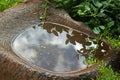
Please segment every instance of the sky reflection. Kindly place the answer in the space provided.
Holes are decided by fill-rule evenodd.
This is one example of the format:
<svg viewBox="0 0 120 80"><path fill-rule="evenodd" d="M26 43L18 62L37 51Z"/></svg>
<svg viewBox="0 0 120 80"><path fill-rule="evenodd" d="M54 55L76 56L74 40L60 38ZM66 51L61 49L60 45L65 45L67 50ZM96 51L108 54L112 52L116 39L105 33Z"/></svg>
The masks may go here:
<svg viewBox="0 0 120 80"><path fill-rule="evenodd" d="M96 47L97 45L89 40L87 35L81 33L74 30L70 28L68 28L62 25L53 24L49 23L45 23L43 27L36 25L34 28L32 27L26 29L17 36L14 40L12 44L12 47L15 53L22 58L33 64L45 69L53 71L62 72L77 70L83 69L87 67L87 65L85 61L86 56L82 54L84 54L86 51L88 56L90 52L87 49L91 47ZM102 52L106 52L105 51L104 49L100 51L102 51ZM78 59L76 56L76 55L79 57ZM78 55L79 54L81 55Z"/></svg>

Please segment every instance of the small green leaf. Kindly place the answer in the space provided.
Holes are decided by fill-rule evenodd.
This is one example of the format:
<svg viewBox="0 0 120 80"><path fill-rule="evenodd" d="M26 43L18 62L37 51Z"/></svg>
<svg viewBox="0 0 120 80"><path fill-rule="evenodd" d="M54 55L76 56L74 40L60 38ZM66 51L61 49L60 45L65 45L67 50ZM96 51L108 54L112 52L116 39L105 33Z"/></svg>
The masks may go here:
<svg viewBox="0 0 120 80"><path fill-rule="evenodd" d="M100 28L100 29L104 30L105 28L105 26L101 26L103 25L99 26Z"/></svg>
<svg viewBox="0 0 120 80"><path fill-rule="evenodd" d="M103 12L101 12L96 15L99 17L105 17L107 15Z"/></svg>
<svg viewBox="0 0 120 80"><path fill-rule="evenodd" d="M90 9L89 5L85 5L85 10L89 11Z"/></svg>
<svg viewBox="0 0 120 80"><path fill-rule="evenodd" d="M114 25L114 21L112 21L108 23L107 26L110 27Z"/></svg>
<svg viewBox="0 0 120 80"><path fill-rule="evenodd" d="M4 5L4 6L8 4L6 2L2 2L1 0L0 5Z"/></svg>
<svg viewBox="0 0 120 80"><path fill-rule="evenodd" d="M41 20L45 20L46 16L47 15L41 15L40 18Z"/></svg>
<svg viewBox="0 0 120 80"><path fill-rule="evenodd" d="M95 27L93 30L94 33L96 34L100 34L100 30L99 27Z"/></svg>
<svg viewBox="0 0 120 80"><path fill-rule="evenodd" d="M97 39L95 38L90 38L90 41L97 42Z"/></svg>
<svg viewBox="0 0 120 80"><path fill-rule="evenodd" d="M93 0L93 4L97 7L100 8L102 5L103 4L96 0Z"/></svg>
<svg viewBox="0 0 120 80"><path fill-rule="evenodd" d="M78 12L78 15L84 15L85 13L81 11L83 10L78 10L77 14Z"/></svg>

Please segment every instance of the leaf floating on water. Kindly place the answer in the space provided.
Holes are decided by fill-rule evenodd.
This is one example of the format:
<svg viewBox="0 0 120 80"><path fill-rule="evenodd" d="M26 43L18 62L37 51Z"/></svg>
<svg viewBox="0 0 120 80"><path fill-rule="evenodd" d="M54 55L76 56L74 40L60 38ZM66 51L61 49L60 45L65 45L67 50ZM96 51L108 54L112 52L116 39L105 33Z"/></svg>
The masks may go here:
<svg viewBox="0 0 120 80"><path fill-rule="evenodd" d="M56 35L57 37L58 35L58 33L54 30L51 32Z"/></svg>

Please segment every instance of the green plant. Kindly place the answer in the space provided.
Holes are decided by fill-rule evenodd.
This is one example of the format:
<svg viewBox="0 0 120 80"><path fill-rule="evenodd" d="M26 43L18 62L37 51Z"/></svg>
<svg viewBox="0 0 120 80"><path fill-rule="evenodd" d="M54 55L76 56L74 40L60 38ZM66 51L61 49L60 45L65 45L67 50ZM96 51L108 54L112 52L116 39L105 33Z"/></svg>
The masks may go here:
<svg viewBox="0 0 120 80"><path fill-rule="evenodd" d="M99 64L98 71L99 71L101 75L95 77L97 78L95 79L92 78L91 80L120 80L120 74L116 72L115 73L109 64L108 66L105 62L97 60L95 57L96 56L92 53L93 54L90 54L88 59L86 59L86 61L88 65L93 65L91 64L98 63Z"/></svg>
<svg viewBox="0 0 120 80"><path fill-rule="evenodd" d="M0 12L4 11L6 9L16 5L19 3L23 2L23 0L0 0Z"/></svg>
<svg viewBox="0 0 120 80"><path fill-rule="evenodd" d="M48 7L49 9L48 2L50 1L46 0L45 0L45 4L42 5L42 7L44 10L43 14L39 17L41 18L39 19L44 20L46 19L46 14Z"/></svg>
<svg viewBox="0 0 120 80"><path fill-rule="evenodd" d="M120 26L118 22L119 22L120 18L120 16L117 15L120 15L120 11L116 11L119 10L120 10L120 8L117 7L120 7L120 0L115 0L117 1L111 0L85 0L83 1L78 5L73 8L73 13L74 11L75 16L72 16L76 18L76 16L78 16L77 20L78 19L84 22L90 27L93 29L94 33L98 34L102 34L103 37L108 35L110 34L109 32L113 33L114 35L112 36L117 35L119 35L116 33L119 33L120 35L120 30L119 28Z"/></svg>
<svg viewBox="0 0 120 80"><path fill-rule="evenodd" d="M120 80L120 74L119 74L116 72L114 72L110 65L108 66L107 67L105 63L101 63L100 68L99 66L98 70L101 74L101 76L97 76L96 79L97 80Z"/></svg>
<svg viewBox="0 0 120 80"><path fill-rule="evenodd" d="M87 64L90 65L91 65L97 62L97 59L95 59L95 54L93 53L91 53L88 58L89 59L86 59Z"/></svg>
<svg viewBox="0 0 120 80"><path fill-rule="evenodd" d="M99 40L103 38L106 39L107 35L108 36L113 38L108 38L111 39L111 42L108 42L114 46L112 41L115 41L115 38L118 42L119 44L120 40L118 39L120 35L120 22L119 24L120 18L120 0L53 0L58 4L57 7L61 7L65 9L70 15L73 19L80 21L82 21L92 29L94 33L99 35ZM118 45L117 47L119 47Z"/></svg>
<svg viewBox="0 0 120 80"><path fill-rule="evenodd" d="M94 33L99 35L99 38L97 39L90 39L93 41L97 42L97 43L103 38L107 40L112 46L116 47L120 47L120 22L119 24L120 18L120 0L54 0L57 4L56 8L57 7L60 8L60 7L65 9L70 15L73 19L84 22L88 27L92 28ZM106 66L106 64L100 61L97 61L94 56L94 54L90 54L89 58L86 61L88 64L89 65L93 64L97 62L100 62L101 64L98 69L101 74L101 76L97 76L96 79L97 80L120 80L120 74L117 73L112 70L111 66ZM93 78L92 80L94 80Z"/></svg>
<svg viewBox="0 0 120 80"><path fill-rule="evenodd" d="M117 39L107 36L106 35L106 39L109 43L110 44L115 48L120 48L120 38Z"/></svg>

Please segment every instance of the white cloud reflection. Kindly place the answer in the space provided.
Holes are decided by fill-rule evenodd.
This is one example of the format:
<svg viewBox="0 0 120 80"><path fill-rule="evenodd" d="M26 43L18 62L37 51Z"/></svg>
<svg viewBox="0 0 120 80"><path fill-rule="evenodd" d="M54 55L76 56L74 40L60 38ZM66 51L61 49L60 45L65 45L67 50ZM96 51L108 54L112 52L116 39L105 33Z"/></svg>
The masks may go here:
<svg viewBox="0 0 120 80"><path fill-rule="evenodd" d="M12 45L15 52L17 54L26 60L35 64L36 65L40 66L40 67L55 71L60 71L64 72L65 71L69 71L73 70L86 68L88 66L85 63L85 58L84 56L80 56L79 60L74 56L77 54L76 50L81 50L79 49L83 48L82 44L76 42L76 45L70 44L70 43L66 45L65 42L67 38L66 39L66 35L67 33L63 31L59 36L55 36L52 32L51 34L47 33L47 31L41 28L35 28L37 29L29 28L27 29L19 35L15 39ZM51 68L46 66L52 66Z"/></svg>

